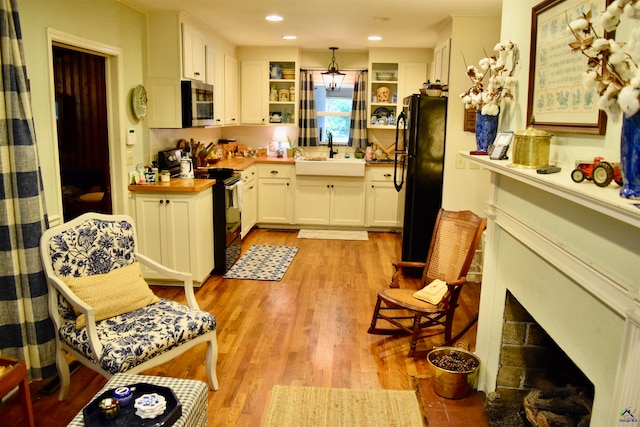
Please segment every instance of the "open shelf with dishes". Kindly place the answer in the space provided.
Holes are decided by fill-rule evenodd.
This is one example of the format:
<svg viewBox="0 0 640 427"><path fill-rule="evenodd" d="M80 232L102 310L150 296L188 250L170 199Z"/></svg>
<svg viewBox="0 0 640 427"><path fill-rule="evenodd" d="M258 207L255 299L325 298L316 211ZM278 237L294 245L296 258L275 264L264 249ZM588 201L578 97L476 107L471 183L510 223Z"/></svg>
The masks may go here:
<svg viewBox="0 0 640 427"><path fill-rule="evenodd" d="M269 122L272 124L295 124L295 106L297 98L296 83L296 63L292 61L269 61L269 93L268 97L269 113Z"/></svg>
<svg viewBox="0 0 640 427"><path fill-rule="evenodd" d="M369 128L395 128L395 119L399 111L398 103L399 99L399 63L371 63L371 78L369 88L370 92L369 107Z"/></svg>

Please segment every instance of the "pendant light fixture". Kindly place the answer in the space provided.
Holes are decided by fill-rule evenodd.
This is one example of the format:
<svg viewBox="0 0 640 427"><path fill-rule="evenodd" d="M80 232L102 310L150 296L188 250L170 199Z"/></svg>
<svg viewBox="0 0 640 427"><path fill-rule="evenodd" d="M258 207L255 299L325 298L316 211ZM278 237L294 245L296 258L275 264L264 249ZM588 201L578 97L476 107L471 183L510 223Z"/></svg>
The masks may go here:
<svg viewBox="0 0 640 427"><path fill-rule="evenodd" d="M338 66L335 59L335 50L339 49L336 47L331 47L328 49L332 50L332 60L330 64L327 71L322 73L323 80L326 90L339 91L345 78L345 74L339 71Z"/></svg>

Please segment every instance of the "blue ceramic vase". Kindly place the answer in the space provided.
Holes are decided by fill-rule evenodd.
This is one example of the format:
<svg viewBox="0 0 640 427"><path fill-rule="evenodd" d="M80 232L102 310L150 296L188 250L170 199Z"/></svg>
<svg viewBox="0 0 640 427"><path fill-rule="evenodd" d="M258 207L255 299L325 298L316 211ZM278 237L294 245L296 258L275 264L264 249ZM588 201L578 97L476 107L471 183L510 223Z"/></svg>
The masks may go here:
<svg viewBox="0 0 640 427"><path fill-rule="evenodd" d="M475 130L477 149L478 152L487 152L489 145L493 143L497 135L499 114L494 116L490 115L483 115L480 111L476 111L476 121Z"/></svg>
<svg viewBox="0 0 640 427"><path fill-rule="evenodd" d="M622 122L621 145L621 161L620 165L623 178L623 186L620 192L620 196L631 199L640 199L640 112L639 112L630 117L624 116Z"/></svg>

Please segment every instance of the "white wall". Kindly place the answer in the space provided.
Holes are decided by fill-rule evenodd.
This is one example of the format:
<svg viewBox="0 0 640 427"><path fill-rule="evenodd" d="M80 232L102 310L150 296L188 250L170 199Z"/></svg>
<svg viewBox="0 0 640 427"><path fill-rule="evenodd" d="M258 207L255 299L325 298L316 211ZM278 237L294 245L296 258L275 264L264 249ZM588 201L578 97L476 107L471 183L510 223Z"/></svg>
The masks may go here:
<svg viewBox="0 0 640 427"><path fill-rule="evenodd" d="M439 38L451 37L449 77L449 98L447 123L443 199L443 208L451 210L470 210L480 215L484 215L489 188L489 173L485 170L471 168L469 164L464 163L462 169L456 166L457 153L461 151L471 151L476 149L475 136L473 132L465 132L463 128L465 109L458 95L470 87L471 83L466 73L467 65L477 65L479 60L492 52L493 47L500 41L500 17L491 17L452 16L450 23L441 29Z"/></svg>
<svg viewBox="0 0 640 427"><path fill-rule="evenodd" d="M60 204L60 179L57 173L56 127L50 78L50 49L47 37L47 30L52 29L94 42L121 49L122 54L123 88L127 92L121 95L121 99L130 100L130 94L134 87L143 83L146 64L146 20L143 14L112 0L95 0L90 2L77 0L29 0L19 2L18 8L23 32L23 38L27 71L31 86L32 104L37 142L43 177L48 214L52 219L62 215L62 208ZM144 148L148 145L144 124L135 119L130 108L126 108L125 114L121 114L119 128L123 130L130 128L136 129L138 136L138 144L132 148L134 159L141 159ZM111 135L115 143L124 144L125 132L120 135Z"/></svg>

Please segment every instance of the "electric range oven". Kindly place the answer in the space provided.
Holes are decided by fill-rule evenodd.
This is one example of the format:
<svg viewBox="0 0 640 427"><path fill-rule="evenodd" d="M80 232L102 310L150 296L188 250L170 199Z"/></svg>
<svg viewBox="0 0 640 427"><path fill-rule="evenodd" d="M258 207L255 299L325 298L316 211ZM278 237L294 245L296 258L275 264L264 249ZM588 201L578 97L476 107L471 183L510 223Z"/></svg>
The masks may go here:
<svg viewBox="0 0 640 427"><path fill-rule="evenodd" d="M235 172L230 168L209 168L209 179L216 179L216 183L213 187L214 259L214 267L213 274L223 275L239 258L241 250L241 209L240 174Z"/></svg>

